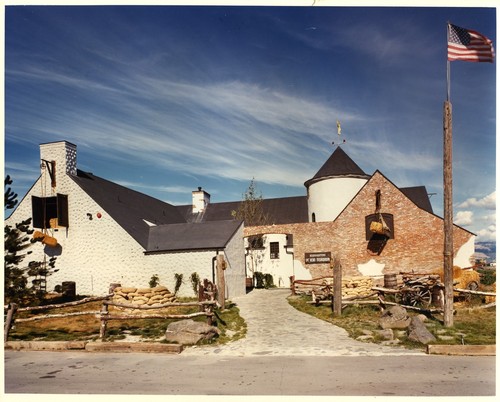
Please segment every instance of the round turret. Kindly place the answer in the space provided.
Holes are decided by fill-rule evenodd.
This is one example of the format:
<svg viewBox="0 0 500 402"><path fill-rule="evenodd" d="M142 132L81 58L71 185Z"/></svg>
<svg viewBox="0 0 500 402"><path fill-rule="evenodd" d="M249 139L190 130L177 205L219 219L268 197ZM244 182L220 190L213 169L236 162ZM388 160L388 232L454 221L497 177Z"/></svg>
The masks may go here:
<svg viewBox="0 0 500 402"><path fill-rule="evenodd" d="M331 221L335 220L338 216L368 180L370 176L365 173L340 147L338 147L313 178L304 183L307 189L308 199L308 208L309 222L318 222Z"/></svg>

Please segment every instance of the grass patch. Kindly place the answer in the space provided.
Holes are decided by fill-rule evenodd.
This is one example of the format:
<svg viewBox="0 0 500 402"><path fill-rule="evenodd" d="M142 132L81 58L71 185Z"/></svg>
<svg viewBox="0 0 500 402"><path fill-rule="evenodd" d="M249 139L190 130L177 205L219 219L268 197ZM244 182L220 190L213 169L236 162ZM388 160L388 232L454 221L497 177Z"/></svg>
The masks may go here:
<svg viewBox="0 0 500 402"><path fill-rule="evenodd" d="M469 304L462 303L455 306L454 326L448 328L444 327L441 316L430 316L425 324L429 331L438 339L434 344L446 344L487 345L496 343L496 308L482 309L474 309L470 307L477 303ZM330 306L309 304L310 296L302 295L300 296L292 296L288 298L289 303L298 310L311 315L345 329L351 337L355 339L369 331L373 331L374 335L369 341L380 344L384 339L375 332L380 330L379 321L381 314L380 308L376 305L350 305L344 308L340 317L334 317ZM400 341L400 345L409 348L422 348L424 345L407 340L406 331L394 330L395 335ZM412 316L418 314L408 310L408 315Z"/></svg>
<svg viewBox="0 0 500 402"><path fill-rule="evenodd" d="M91 341L99 339L100 323L99 318L92 314L88 315L45 319L37 321L15 323L9 333L9 340L28 341ZM156 319L109 320L107 327L105 341L115 341L124 340L131 337L143 342L166 342L164 336L168 326L174 319ZM246 335L246 324L239 314L239 310L234 304L228 303L228 307L223 311L217 310L214 322L221 332L220 337L212 339L210 343L225 343L242 338ZM16 318L26 318L36 316L86 311L101 311L102 302L98 301L76 306L49 310L33 313L21 312L16 314ZM198 311L198 306L182 306L165 309L141 311L145 315L148 311L155 314L190 314ZM129 315L131 310L124 311L110 305L109 312L114 315ZM194 301L194 298L181 298L177 301L183 302ZM193 318L197 321L207 321L205 316Z"/></svg>

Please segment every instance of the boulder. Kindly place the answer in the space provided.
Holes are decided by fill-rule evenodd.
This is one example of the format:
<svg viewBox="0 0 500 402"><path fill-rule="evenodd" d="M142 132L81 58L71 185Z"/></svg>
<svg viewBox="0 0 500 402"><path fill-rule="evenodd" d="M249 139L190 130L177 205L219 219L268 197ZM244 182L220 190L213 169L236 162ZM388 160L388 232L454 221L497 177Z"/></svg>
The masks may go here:
<svg viewBox="0 0 500 402"><path fill-rule="evenodd" d="M436 341L436 339L433 334L429 332L422 320L418 317L412 317L411 322L408 328L408 339L418 343L427 344L431 342Z"/></svg>
<svg viewBox="0 0 500 402"><path fill-rule="evenodd" d="M220 335L220 331L216 328L205 323L191 320L191 319L172 322L166 330L165 337L168 342L175 342L184 345L193 345L203 340L209 340L216 336Z"/></svg>
<svg viewBox="0 0 500 402"><path fill-rule="evenodd" d="M385 340L391 341L394 340L394 333L392 329L388 328L387 329L379 330L375 331L379 336Z"/></svg>
<svg viewBox="0 0 500 402"><path fill-rule="evenodd" d="M382 329L403 329L407 328L410 324L411 319L410 319L405 308L397 305L391 307L383 312L379 321L379 324Z"/></svg>

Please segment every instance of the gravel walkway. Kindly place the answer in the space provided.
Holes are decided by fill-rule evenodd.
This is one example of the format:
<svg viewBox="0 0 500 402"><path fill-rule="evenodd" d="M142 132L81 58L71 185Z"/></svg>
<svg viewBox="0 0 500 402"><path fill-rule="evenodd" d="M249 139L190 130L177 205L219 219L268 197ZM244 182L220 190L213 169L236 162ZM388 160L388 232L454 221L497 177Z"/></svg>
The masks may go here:
<svg viewBox="0 0 500 402"><path fill-rule="evenodd" d="M357 341L349 337L347 332L343 329L299 311L289 305L287 298L290 294L289 289L255 289L246 295L231 299L240 308L240 314L245 320L247 324L247 334L245 338L225 345L214 346L210 345L186 348L181 354L186 355L213 355L240 356L343 356L422 355L421 351L406 350L399 347L391 347Z"/></svg>

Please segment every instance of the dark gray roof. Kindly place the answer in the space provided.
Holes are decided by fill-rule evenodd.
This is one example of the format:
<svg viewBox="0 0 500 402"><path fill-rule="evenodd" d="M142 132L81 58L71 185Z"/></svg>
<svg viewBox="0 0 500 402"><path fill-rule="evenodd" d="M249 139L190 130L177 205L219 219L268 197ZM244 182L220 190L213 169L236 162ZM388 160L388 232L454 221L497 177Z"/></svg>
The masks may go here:
<svg viewBox="0 0 500 402"><path fill-rule="evenodd" d="M356 177L368 179L370 178L346 153L339 145L332 154L319 170L313 178L308 180L304 184L307 188L313 183L327 178L336 177Z"/></svg>
<svg viewBox="0 0 500 402"><path fill-rule="evenodd" d="M217 250L225 248L227 244L242 224L242 221L232 220L219 221L163 225L151 227L149 240L146 252L150 253L172 251L201 250Z"/></svg>
<svg viewBox="0 0 500 402"><path fill-rule="evenodd" d="M415 187L399 188L403 193L407 197L413 202L420 208L428 212L433 214L433 211L426 187L424 186L417 186Z"/></svg>
<svg viewBox="0 0 500 402"><path fill-rule="evenodd" d="M185 220L174 206L149 196L85 172L78 170L76 176L69 176L104 210L100 213L108 214L145 249L147 247L150 227L144 220L148 221L154 224L173 224L186 222ZM87 211L94 215L92 219L97 219L94 214L100 211Z"/></svg>
<svg viewBox="0 0 500 402"><path fill-rule="evenodd" d="M267 199L262 199L262 207L264 214L268 216L270 224L277 224L300 223L308 222L308 215L307 196L290 197ZM233 219L233 211L237 211L242 200L233 202L210 203L207 207L205 212L201 214L192 214L192 205L185 205L177 207L181 215L189 222L207 222Z"/></svg>

